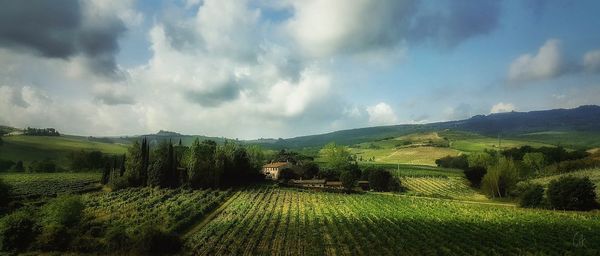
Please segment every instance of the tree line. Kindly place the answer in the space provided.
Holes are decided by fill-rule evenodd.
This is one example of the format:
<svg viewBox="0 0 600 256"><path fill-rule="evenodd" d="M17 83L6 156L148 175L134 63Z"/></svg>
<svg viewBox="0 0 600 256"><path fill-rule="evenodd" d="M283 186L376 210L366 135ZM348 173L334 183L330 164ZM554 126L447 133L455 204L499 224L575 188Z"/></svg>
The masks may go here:
<svg viewBox="0 0 600 256"><path fill-rule="evenodd" d="M24 135L35 136L60 136L60 134L56 129L52 128L34 128L28 127L22 131Z"/></svg>
<svg viewBox="0 0 600 256"><path fill-rule="evenodd" d="M539 206L545 204L557 209L565 209L572 210L576 209L587 210L595 208L596 196L594 190L594 184L587 178L559 179L551 183L544 198L544 188L540 185L528 183L527 180L531 178L571 172L578 169L600 167L600 162L597 157L591 157L589 153L581 150L569 151L561 147L545 147L535 148L527 146L499 151L487 150L483 152L468 154L463 154L455 157L449 156L436 160L436 164L441 167L462 169L473 187L478 188L489 197L493 198L512 197L520 198L521 205L527 207ZM577 206L568 206L568 201L576 201L582 204Z"/></svg>
<svg viewBox="0 0 600 256"><path fill-rule="evenodd" d="M115 188L152 186L167 188L173 188L182 186L193 188L207 188L228 187L246 184L261 179L259 171L264 162L264 156L262 150L254 145L246 147L237 143L227 141L220 145L211 140L195 140L190 147L184 146L180 142L175 145L170 141L163 141L152 147L147 139L143 138L141 142L135 141L129 149L126 155L110 163L105 167L103 175L103 182Z"/></svg>

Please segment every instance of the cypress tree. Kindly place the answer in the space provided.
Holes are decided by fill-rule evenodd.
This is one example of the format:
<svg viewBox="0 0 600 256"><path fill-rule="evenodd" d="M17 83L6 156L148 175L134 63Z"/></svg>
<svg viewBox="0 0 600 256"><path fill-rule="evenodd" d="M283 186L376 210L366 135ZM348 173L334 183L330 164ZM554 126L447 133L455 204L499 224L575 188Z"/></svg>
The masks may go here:
<svg viewBox="0 0 600 256"><path fill-rule="evenodd" d="M119 176L122 177L124 175L125 171L126 155L124 154L123 153L122 158L120 168Z"/></svg>
<svg viewBox="0 0 600 256"><path fill-rule="evenodd" d="M105 185L109 182L110 169L110 167L109 163L106 163L104 168L102 177L101 182L104 186Z"/></svg>
<svg viewBox="0 0 600 256"><path fill-rule="evenodd" d="M166 177L166 182L165 182L168 187L174 187L176 186L175 165L173 145L171 141L169 141L168 149L167 164Z"/></svg>

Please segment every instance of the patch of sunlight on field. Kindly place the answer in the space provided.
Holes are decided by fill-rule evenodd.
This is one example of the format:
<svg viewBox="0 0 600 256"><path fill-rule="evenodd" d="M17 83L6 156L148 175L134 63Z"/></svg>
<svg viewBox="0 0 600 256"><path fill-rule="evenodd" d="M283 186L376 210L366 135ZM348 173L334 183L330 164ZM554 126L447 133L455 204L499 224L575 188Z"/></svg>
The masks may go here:
<svg viewBox="0 0 600 256"><path fill-rule="evenodd" d="M499 150L499 142L497 138L476 138L474 139L456 140L450 142L450 147L454 149L466 152L480 152L487 149ZM519 147L527 145L534 147L551 146L551 145L537 142L523 141L513 140L509 140L501 139L501 149Z"/></svg>
<svg viewBox="0 0 600 256"><path fill-rule="evenodd" d="M399 163L435 166L435 160L449 155L452 156L458 156L461 152L455 149L439 147L424 146L422 147L410 147L395 149L351 149L351 153L356 154L358 158L362 157L363 161L373 158L375 163Z"/></svg>

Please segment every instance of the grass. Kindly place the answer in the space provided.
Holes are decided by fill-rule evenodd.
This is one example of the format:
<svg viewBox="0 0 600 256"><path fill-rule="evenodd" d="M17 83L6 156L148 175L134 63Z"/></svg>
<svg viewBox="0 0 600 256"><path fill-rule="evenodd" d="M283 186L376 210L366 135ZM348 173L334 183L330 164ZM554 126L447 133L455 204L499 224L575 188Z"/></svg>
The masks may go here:
<svg viewBox="0 0 600 256"><path fill-rule="evenodd" d="M381 149L355 149L351 148L350 152L357 155L357 157L361 157L365 161L374 157L374 162L379 163L398 163L435 166L435 160L449 155L454 156L460 154L460 151L448 148L425 146L419 146L417 147L406 147L397 149L393 148Z"/></svg>
<svg viewBox="0 0 600 256"><path fill-rule="evenodd" d="M455 156L465 153L481 152L487 149L496 150L523 146L528 145L533 147L552 146L554 145L522 139L501 139L501 147L499 147L497 138L488 137L473 133L458 131L445 130L438 132L415 133L399 137L394 137L352 145L348 147L349 151L357 156L360 161L362 156L362 163L394 163L424 165L435 166L435 160L447 156Z"/></svg>
<svg viewBox="0 0 600 256"><path fill-rule="evenodd" d="M80 193L98 189L100 188L101 173L0 173L0 179L7 183L11 186L13 196L19 198L32 198L46 196L53 196L64 193Z"/></svg>
<svg viewBox="0 0 600 256"><path fill-rule="evenodd" d="M109 154L122 154L126 152L127 148L126 144L106 143L88 140L86 137L68 136L6 136L2 138L4 143L0 148L0 158L15 161L23 161L26 167L32 161L38 161L46 159L51 159L64 169L68 168L68 157L71 152L83 150L88 151L92 151L96 150Z"/></svg>
<svg viewBox="0 0 600 256"><path fill-rule="evenodd" d="M397 255L513 255L536 254L600 254L600 219L598 213L582 213L524 209L485 204L467 203L445 200L375 194L344 194L315 192L284 188L256 187L237 193L230 204L212 220L185 240L186 253L196 255Z"/></svg>

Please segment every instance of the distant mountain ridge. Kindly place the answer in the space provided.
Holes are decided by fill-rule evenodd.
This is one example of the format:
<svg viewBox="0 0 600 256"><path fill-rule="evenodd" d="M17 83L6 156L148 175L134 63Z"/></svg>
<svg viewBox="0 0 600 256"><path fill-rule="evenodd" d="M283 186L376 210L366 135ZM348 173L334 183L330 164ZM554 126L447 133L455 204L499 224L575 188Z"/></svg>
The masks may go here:
<svg viewBox="0 0 600 256"><path fill-rule="evenodd" d="M553 131L600 133L600 106L594 105L585 105L571 109L558 109L524 112L510 112L485 115L479 115L463 120L431 123L427 124L407 124L371 127L343 130L328 133L295 137L284 139L272 139L268 138L262 139L239 141L245 143L262 145L272 149L289 148L320 147L330 142L334 142L344 145L348 145L393 137L397 137L418 132L442 131L447 129L477 133L488 136L517 136L530 133ZM190 145L194 139L210 139L221 143L227 140L234 140L221 137L211 137L199 135L188 135L162 130L157 133L120 138L113 138L115 142L123 143L141 137L146 137L154 143L166 140L170 140L177 144L181 140L183 144ZM0 131L7 133L18 128L0 126Z"/></svg>
<svg viewBox="0 0 600 256"><path fill-rule="evenodd" d="M395 137L417 132L437 131L447 129L466 131L489 136L496 136L500 134L505 136L536 132L551 131L600 132L600 106L594 105L585 105L571 109L558 109L524 112L510 112L485 115L478 115L464 120L441 122L425 124L411 124L371 127L337 131L329 133L297 137L265 143L265 146L298 148L299 147L316 147L333 141L337 143L347 145L389 137Z"/></svg>

